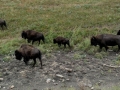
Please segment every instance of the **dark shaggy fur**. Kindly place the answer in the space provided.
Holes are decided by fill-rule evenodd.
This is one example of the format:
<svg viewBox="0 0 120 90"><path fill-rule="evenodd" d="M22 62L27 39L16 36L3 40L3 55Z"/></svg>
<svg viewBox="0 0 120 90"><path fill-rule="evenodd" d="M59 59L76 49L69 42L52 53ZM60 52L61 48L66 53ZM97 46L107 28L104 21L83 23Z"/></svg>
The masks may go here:
<svg viewBox="0 0 120 90"><path fill-rule="evenodd" d="M118 30L117 35L120 35L120 30Z"/></svg>
<svg viewBox="0 0 120 90"><path fill-rule="evenodd" d="M69 40L63 37L57 37L53 39L53 43L56 44L57 43L60 48L61 44L63 44L66 49L66 43L70 48L70 44Z"/></svg>
<svg viewBox="0 0 120 90"><path fill-rule="evenodd" d="M41 53L40 50L36 48L31 45L23 44L23 46L22 44L18 50L15 50L15 56L17 60L21 60L23 58L24 61L27 66L29 60L32 59L33 59L34 62L33 67L35 66L36 62L36 58L38 58L41 64L41 69L42 67Z"/></svg>
<svg viewBox="0 0 120 90"><path fill-rule="evenodd" d="M33 30L25 30L27 31L22 31L21 35L22 37L23 38L28 40L28 42L29 44L32 40L32 45L35 41L39 41L39 45L38 43L39 46L41 39L45 44L45 39L43 34L35 31Z"/></svg>
<svg viewBox="0 0 120 90"><path fill-rule="evenodd" d="M105 34L100 34L102 35L92 36L91 39L91 45L95 45L93 46L99 45L99 46L101 50L104 46L107 52L108 49L108 46L113 46L118 45L118 51L120 48L120 36L119 35Z"/></svg>
<svg viewBox="0 0 120 90"><path fill-rule="evenodd" d="M3 31L4 28L2 27L6 27L7 28L6 22L7 21L0 19L0 25Z"/></svg>

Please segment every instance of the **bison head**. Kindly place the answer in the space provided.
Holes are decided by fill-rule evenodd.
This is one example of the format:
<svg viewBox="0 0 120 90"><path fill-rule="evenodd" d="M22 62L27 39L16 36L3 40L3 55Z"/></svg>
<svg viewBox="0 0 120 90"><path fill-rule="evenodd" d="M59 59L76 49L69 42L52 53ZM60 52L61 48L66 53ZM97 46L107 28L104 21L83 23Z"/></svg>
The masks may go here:
<svg viewBox="0 0 120 90"><path fill-rule="evenodd" d="M53 42L54 44L57 43L56 39L53 39Z"/></svg>
<svg viewBox="0 0 120 90"><path fill-rule="evenodd" d="M96 37L92 36L94 37L91 37L91 45L97 46L96 45L98 44L97 41Z"/></svg>
<svg viewBox="0 0 120 90"><path fill-rule="evenodd" d="M27 37L27 33L24 31L23 30L21 34L22 38L26 39Z"/></svg>
<svg viewBox="0 0 120 90"><path fill-rule="evenodd" d="M117 33L117 35L120 35L120 29Z"/></svg>
<svg viewBox="0 0 120 90"><path fill-rule="evenodd" d="M15 50L15 56L17 60L21 60L22 58L22 54L17 50Z"/></svg>

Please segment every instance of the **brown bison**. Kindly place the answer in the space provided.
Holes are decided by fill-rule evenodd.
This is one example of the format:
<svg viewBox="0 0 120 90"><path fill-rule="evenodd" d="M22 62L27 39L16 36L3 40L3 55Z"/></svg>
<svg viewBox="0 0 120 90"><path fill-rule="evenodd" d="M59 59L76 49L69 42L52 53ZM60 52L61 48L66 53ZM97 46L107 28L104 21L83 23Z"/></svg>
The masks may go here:
<svg viewBox="0 0 120 90"><path fill-rule="evenodd" d="M113 46L118 45L118 51L120 48L120 36L119 35L105 34L100 34L102 35L92 36L91 39L91 45L95 45L93 46L99 45L99 46L101 50L104 46L107 52L108 49L108 46Z"/></svg>
<svg viewBox="0 0 120 90"><path fill-rule="evenodd" d="M0 19L0 25L3 31L4 28L2 27L6 27L7 28L6 22L7 21Z"/></svg>
<svg viewBox="0 0 120 90"><path fill-rule="evenodd" d="M32 40L32 45L35 41L39 41L39 45L38 43L39 46L41 39L45 44L45 39L43 34L35 31L33 30L25 30L27 31L22 31L21 35L22 37L23 38L28 40L28 42L29 44Z"/></svg>
<svg viewBox="0 0 120 90"><path fill-rule="evenodd" d="M70 48L70 45L69 40L63 37L57 37L53 39L53 43L56 44L57 43L60 48L61 44L63 44L65 49L66 47L66 43Z"/></svg>
<svg viewBox="0 0 120 90"><path fill-rule="evenodd" d="M120 35L120 29L117 33L117 35Z"/></svg>
<svg viewBox="0 0 120 90"><path fill-rule="evenodd" d="M35 66L36 62L36 58L38 58L41 64L41 69L42 67L41 53L40 50L32 46L33 45L22 44L18 50L15 50L15 56L17 60L21 60L23 58L24 61L27 66L29 59L33 59L34 61L33 68Z"/></svg>

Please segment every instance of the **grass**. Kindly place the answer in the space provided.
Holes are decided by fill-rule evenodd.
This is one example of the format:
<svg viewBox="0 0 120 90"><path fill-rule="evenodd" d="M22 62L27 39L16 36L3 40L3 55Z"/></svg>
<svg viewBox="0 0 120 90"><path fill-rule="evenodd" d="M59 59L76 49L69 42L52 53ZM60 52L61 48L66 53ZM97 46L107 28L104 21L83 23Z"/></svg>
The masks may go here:
<svg viewBox="0 0 120 90"><path fill-rule="evenodd" d="M120 13L120 9L119 0L68 0L51 0L53 1L47 0L36 0L32 1L28 0L19 0L21 1L15 0L1 0L0 5L1 6L0 10L1 10L0 14L0 18L5 19L7 23L8 27L8 29L4 31L0 30L0 54L3 55L11 53L14 53L14 50L18 48L22 43L27 43L26 41L22 39L20 33L21 35L22 30L31 29L41 32L45 35L46 40L46 44L43 44L39 46L37 46L37 42L34 46L38 47L44 53L48 51L57 50L57 45L53 45L52 40L54 37L58 36L62 36L70 39L71 44L74 48L75 50L79 50L84 51L90 54L93 54L99 51L95 49L97 47L94 47L90 46L90 38L91 36L103 33L111 33L116 34L120 27L120 18L119 20ZM101 57L100 54L96 55Z"/></svg>
<svg viewBox="0 0 120 90"><path fill-rule="evenodd" d="M48 88L44 90L57 90L55 89L60 90L77 90L73 87L60 87L56 88L57 87L53 88Z"/></svg>
<svg viewBox="0 0 120 90"><path fill-rule="evenodd" d="M10 57L6 56L7 55L14 54L14 52L21 44L26 43L27 43L26 40L22 39L21 36L21 32L24 30L29 29L33 29L39 32L41 32L45 35L46 43L38 46L37 42L33 45L36 47L40 49L42 53L46 54L49 58L52 55L50 54L53 50L60 50L61 48L59 49L58 46L53 44L52 39L57 36L62 36L70 39L70 42L74 50L78 50L81 51L89 53L88 54L95 55L96 58L102 58L108 54L105 50L102 50L102 52L98 52L99 47L90 46L90 37L94 35L105 33L109 33L116 34L117 32L120 28L120 1L118 0L1 0L0 3L1 8L0 9L0 18L5 19L7 23L9 29L2 31L0 27L0 55L5 55L4 61L9 61ZM75 54L74 58L77 59L82 59L86 56L83 53L83 55ZM111 88L104 88L101 90L119 90L120 87L115 86ZM117 60L115 63L119 65L120 60L119 59L120 57L118 56ZM74 88L67 88L64 90L74 90Z"/></svg>
<svg viewBox="0 0 120 90"><path fill-rule="evenodd" d="M94 89L92 89L89 87L83 86L79 86L77 89L73 87L60 87L62 86L55 87L47 88L44 90L57 90L55 89L59 90L109 90L107 89L112 90L119 90L120 88L120 86L118 85L114 86L116 85L111 84L110 85L102 86L96 85L95 84ZM78 89L78 88L79 88L80 89Z"/></svg>
<svg viewBox="0 0 120 90"><path fill-rule="evenodd" d="M103 90L119 90L120 89L119 85L114 85L110 84L112 85L104 86L99 87L99 86L95 88L98 88L98 90L100 89Z"/></svg>

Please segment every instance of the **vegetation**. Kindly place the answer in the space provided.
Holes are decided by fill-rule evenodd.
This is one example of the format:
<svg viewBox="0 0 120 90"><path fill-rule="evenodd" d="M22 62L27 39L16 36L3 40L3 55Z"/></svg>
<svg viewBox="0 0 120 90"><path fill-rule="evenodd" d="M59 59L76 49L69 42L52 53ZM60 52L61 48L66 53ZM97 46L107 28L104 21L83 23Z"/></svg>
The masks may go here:
<svg viewBox="0 0 120 90"><path fill-rule="evenodd" d="M102 58L108 54L108 53L104 52L105 51L103 48L103 52L99 52L99 48L90 45L90 37L94 35L105 33L109 33L116 34L117 32L120 28L120 1L118 0L1 0L0 3L0 18L5 19L7 23L8 27L7 31L5 28L4 32L0 27L0 55L12 55L14 52L14 50L18 48L21 44L26 43L27 43L27 41L21 38L21 32L24 30L29 29L33 29L39 32L42 32L45 36L46 42L44 45L41 41L41 45L38 46L37 41L34 45L39 48L42 52L43 53L48 53L46 54L49 58L52 55L48 54L54 50L60 50L58 46L53 44L53 38L57 36L62 36L67 38L70 39L71 44L74 50L79 50L83 52L87 52L89 54L95 55L95 57L100 58ZM74 58L77 59L82 59L87 56L83 55L79 56L79 54L75 54ZM4 59L4 61L8 61L10 58L7 56ZM112 90L117 90L120 88L118 87L113 87L113 89L109 89ZM120 63L118 62L120 57L118 57L116 62L115 63L119 65ZM74 88L69 88L69 90L74 90ZM116 50L118 48L111 48ZM102 89L104 90L108 90L108 89L109 88L106 89ZM67 48L66 51L68 50ZM1 77L1 72L0 75Z"/></svg>
<svg viewBox="0 0 120 90"><path fill-rule="evenodd" d="M57 45L53 45L52 41L54 37L59 36L63 36L70 39L72 45L76 50L80 50L88 52L89 54L93 54L93 52L97 52L97 50L90 46L90 38L91 36L103 33L111 33L116 34L120 27L120 18L119 20L120 13L120 9L119 0L51 0L53 1L47 0L33 0L35 1L27 0L1 0L0 5L1 6L0 11L0 18L5 19L7 23L8 27L8 29L4 31L0 30L0 54L7 54L11 53L23 43L27 43L26 41L21 38L21 34L22 30L29 29L33 29L37 31L42 32L45 36L46 40L46 44L38 46L35 44L38 48L42 49L44 53L47 53L46 49L49 51L53 50L58 49Z"/></svg>

